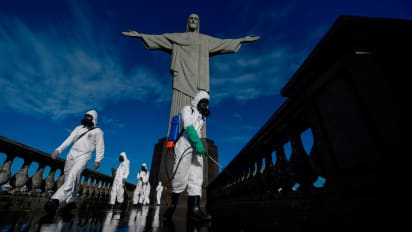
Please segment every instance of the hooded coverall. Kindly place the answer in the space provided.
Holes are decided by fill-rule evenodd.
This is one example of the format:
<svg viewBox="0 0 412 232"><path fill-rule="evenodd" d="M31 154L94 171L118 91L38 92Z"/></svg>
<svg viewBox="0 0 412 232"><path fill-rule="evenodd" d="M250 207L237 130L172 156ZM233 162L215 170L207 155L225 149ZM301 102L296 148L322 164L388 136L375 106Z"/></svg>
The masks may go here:
<svg viewBox="0 0 412 232"><path fill-rule="evenodd" d="M163 186L160 180L156 188L156 204L160 205L161 201L161 197L163 190L164 187Z"/></svg>
<svg viewBox="0 0 412 232"><path fill-rule="evenodd" d="M185 106L181 111L181 122L183 125L184 131L182 136L178 139L174 148L175 155L174 166L173 164L174 175L171 181L172 185L172 199L171 203L164 213L163 218L167 220L171 220L177 205L180 193L186 190L188 198L187 213L187 218L191 220L200 221L207 221L211 220L211 216L203 212L200 208L200 198L202 194L203 174L203 156L205 155L205 151L203 143L201 139L201 131L205 125L206 117L211 113L208 109L209 95L206 91L201 90L195 96L190 105Z"/></svg>
<svg viewBox="0 0 412 232"><path fill-rule="evenodd" d="M111 189L110 197L110 201L109 204L114 205L116 202L116 197L118 203L123 203L124 199L124 184L126 180L128 177L130 169L130 161L129 161L125 152L121 152L119 155L123 157L123 161L119 164L119 166L116 171L116 175L115 175Z"/></svg>
<svg viewBox="0 0 412 232"><path fill-rule="evenodd" d="M64 184L52 195L51 199L55 199L59 200L59 203L75 203L77 200L77 185L80 181L81 174L86 167L92 156L92 152L96 149L96 156L95 161L100 163L104 156L105 147L104 144L103 131L99 128L95 128L89 131L89 129L82 125L78 125L71 133L61 145L56 149L60 153L71 144L73 144L66 158L64 169ZM94 125L97 126L97 112L94 110L89 110L86 114L92 115ZM79 139L77 138L88 130L86 134Z"/></svg>
<svg viewBox="0 0 412 232"><path fill-rule="evenodd" d="M150 186L148 189L149 181L149 172L147 171L147 167L145 163L144 162L141 166L146 168L146 171L140 170L137 174L137 176L138 182L134 192L133 199L133 204L138 204L138 203L142 204L146 201L145 200L146 195L148 200L149 198L150 190Z"/></svg>
<svg viewBox="0 0 412 232"><path fill-rule="evenodd" d="M174 150L176 155L173 170L176 170L176 174L172 180L172 191L175 193L182 193L186 188L188 196L202 196L203 172L203 158L195 153L188 136L186 132L185 132L176 143ZM191 102L191 106L189 105L185 106L181 111L181 116L184 130L189 126L193 125L199 137L201 137L201 132L205 124L205 119L197 109L197 105L201 99L209 99L209 95L205 91L200 91ZM180 163L177 161L181 160Z"/></svg>

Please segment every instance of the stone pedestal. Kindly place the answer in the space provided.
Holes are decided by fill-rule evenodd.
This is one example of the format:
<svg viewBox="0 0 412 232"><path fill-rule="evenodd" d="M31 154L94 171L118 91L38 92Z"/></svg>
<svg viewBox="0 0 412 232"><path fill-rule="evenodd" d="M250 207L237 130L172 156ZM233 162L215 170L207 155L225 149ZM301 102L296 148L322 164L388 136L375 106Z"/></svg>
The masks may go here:
<svg viewBox="0 0 412 232"><path fill-rule="evenodd" d="M157 144L155 144L154 149L151 165L150 172L150 177L149 181L152 186L157 186L159 180L161 181L164 187L163 193L161 199L161 204L169 204L171 200L171 185L170 181L173 175L174 151L166 149L166 144L167 138L166 137L159 139ZM203 190L201 199L201 203L204 204L206 199L206 188L209 183L218 175L219 169L218 165L205 156L204 161L204 171ZM205 149L207 154L216 161L218 161L218 152L217 147L212 140L206 138L202 138L203 142L205 145ZM184 192L179 199L179 203L186 203L186 193ZM155 191L152 191L152 203L155 195Z"/></svg>

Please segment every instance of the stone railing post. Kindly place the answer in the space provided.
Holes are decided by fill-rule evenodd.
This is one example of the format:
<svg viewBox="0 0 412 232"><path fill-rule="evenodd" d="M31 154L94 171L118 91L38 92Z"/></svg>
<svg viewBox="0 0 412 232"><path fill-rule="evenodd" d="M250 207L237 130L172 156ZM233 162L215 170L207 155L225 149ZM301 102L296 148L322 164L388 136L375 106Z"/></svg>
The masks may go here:
<svg viewBox="0 0 412 232"><path fill-rule="evenodd" d="M7 157L5 161L0 169L0 186L6 183L10 179L11 175L11 165L15 157L16 156L14 156L7 154Z"/></svg>

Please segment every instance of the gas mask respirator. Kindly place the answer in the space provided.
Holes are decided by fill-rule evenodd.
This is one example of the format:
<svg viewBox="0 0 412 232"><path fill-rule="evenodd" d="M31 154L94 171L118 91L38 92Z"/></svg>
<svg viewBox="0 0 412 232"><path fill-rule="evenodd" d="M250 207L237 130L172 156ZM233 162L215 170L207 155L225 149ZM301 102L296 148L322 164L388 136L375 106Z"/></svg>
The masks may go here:
<svg viewBox="0 0 412 232"><path fill-rule="evenodd" d="M93 118L91 115L85 115L85 117L81 120L81 124L85 126L86 127L90 128L94 127Z"/></svg>
<svg viewBox="0 0 412 232"><path fill-rule="evenodd" d="M208 99L202 99L198 102L197 107L198 111L205 117L208 117L210 114L210 110L209 112L208 106L209 102Z"/></svg>

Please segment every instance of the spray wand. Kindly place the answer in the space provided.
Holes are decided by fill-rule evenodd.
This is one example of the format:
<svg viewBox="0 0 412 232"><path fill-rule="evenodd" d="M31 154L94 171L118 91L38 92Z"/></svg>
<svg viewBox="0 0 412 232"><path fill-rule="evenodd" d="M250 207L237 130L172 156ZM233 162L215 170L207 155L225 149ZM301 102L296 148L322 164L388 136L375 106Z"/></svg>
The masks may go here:
<svg viewBox="0 0 412 232"><path fill-rule="evenodd" d="M214 163L224 171L230 176L235 179L236 179L233 175L224 168L214 159L208 154L206 152L206 156Z"/></svg>

